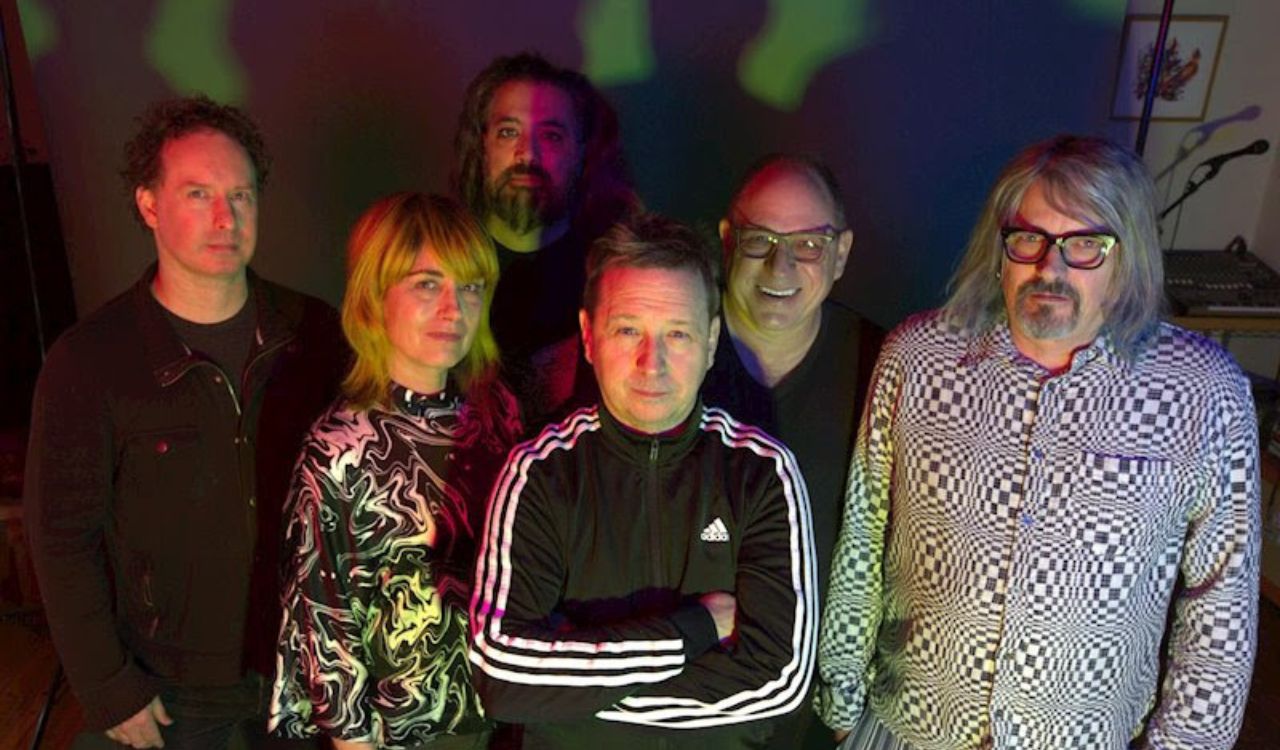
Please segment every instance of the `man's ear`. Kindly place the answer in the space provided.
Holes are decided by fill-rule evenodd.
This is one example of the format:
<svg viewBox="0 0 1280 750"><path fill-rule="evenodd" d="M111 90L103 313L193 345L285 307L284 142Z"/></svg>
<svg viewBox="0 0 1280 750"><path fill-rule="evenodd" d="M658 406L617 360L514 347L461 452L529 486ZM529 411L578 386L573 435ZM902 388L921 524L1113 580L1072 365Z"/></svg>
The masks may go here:
<svg viewBox="0 0 1280 750"><path fill-rule="evenodd" d="M583 344L583 351L584 357L588 363L594 365L593 358L593 354L594 342L592 337L590 316L585 308L580 308L578 317Z"/></svg>
<svg viewBox="0 0 1280 750"><path fill-rule="evenodd" d="M709 351L706 370L709 371L714 364L715 355L718 347L718 341L721 330L721 324L722 316L718 313L711 321L709 329Z"/></svg>
<svg viewBox="0 0 1280 750"><path fill-rule="evenodd" d="M837 236L837 243L834 276L834 281L841 278L852 247L854 242L854 236L851 229L846 229Z"/></svg>
<svg viewBox="0 0 1280 750"><path fill-rule="evenodd" d="M732 225L727 218L722 218L718 224L718 234L721 242L722 258L724 272L727 274L732 256Z"/></svg>
<svg viewBox="0 0 1280 750"><path fill-rule="evenodd" d="M135 204L146 225L154 230L158 223L155 205L156 201L154 192L146 186L138 186L135 190Z"/></svg>

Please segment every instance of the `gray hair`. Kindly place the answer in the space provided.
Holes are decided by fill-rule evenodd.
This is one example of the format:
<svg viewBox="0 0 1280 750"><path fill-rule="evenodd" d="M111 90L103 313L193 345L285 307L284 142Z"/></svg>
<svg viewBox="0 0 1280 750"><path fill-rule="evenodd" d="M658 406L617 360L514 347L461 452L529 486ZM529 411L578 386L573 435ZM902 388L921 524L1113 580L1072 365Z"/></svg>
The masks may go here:
<svg viewBox="0 0 1280 750"><path fill-rule="evenodd" d="M1129 359L1135 357L1158 322L1163 306L1163 260L1158 243L1155 213L1155 187L1148 171L1136 153L1107 140L1094 137L1063 135L1026 147L1004 168L991 191L957 269L949 285L949 298L943 308L950 321L973 334L981 334L1006 318L1000 275L1004 255L1000 230L1014 218L1029 186L1038 181L1051 207L1064 214L1099 222L1118 236L1119 244L1106 261L1114 265L1102 327L1119 353Z"/></svg>

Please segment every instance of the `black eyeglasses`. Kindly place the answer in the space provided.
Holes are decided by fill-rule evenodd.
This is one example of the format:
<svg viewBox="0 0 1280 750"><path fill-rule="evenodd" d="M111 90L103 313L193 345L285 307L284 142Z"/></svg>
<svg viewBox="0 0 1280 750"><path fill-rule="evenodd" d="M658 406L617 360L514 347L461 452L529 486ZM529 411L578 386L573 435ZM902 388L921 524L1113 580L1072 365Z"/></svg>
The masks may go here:
<svg viewBox="0 0 1280 750"><path fill-rule="evenodd" d="M1042 260L1051 247L1057 247L1066 265L1073 268L1085 270L1095 269L1101 266L1110 252L1118 243L1118 238L1113 234L1091 230L1066 233L1061 235L1051 235L1039 230L1020 227L1003 227L1001 233L1005 255L1010 261L1022 264L1035 264Z"/></svg>
<svg viewBox="0 0 1280 750"><path fill-rule="evenodd" d="M735 228L736 244L738 251L745 257L756 259L767 259L781 246L786 246L790 251L792 257L798 262L811 263L820 261L827 249L837 237L840 231L833 228L782 233L755 226L744 226Z"/></svg>

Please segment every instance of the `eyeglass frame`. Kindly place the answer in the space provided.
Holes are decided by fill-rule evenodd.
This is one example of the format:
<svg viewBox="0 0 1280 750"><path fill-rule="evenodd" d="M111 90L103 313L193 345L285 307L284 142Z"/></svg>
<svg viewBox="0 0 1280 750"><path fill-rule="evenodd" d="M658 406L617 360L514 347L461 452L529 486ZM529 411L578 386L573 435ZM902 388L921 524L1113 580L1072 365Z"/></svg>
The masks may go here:
<svg viewBox="0 0 1280 750"><path fill-rule="evenodd" d="M743 257L755 260L766 260L778 251L779 247L786 246L791 258L800 263L819 263L823 261L832 244L838 242L840 237L846 230L827 225L790 232L779 232L767 227L751 224L742 224L733 226L734 236L734 248L736 252L742 252ZM821 235L826 237L827 241L816 258L802 258L796 253L792 238L799 235ZM741 235L743 231L752 231L766 234L773 238L769 251L762 255L752 255L742 251Z"/></svg>
<svg viewBox="0 0 1280 750"><path fill-rule="evenodd" d="M1010 262L1027 265L1039 264L1046 256L1052 247L1056 247L1063 261L1068 267L1080 270L1095 270L1104 264L1110 253L1120 242L1119 237L1110 231L1098 230L1081 230L1054 235L1037 227L1017 226L1005 226L1000 229L1001 245L1005 256ZM1097 261L1090 265L1082 265L1072 262L1068 257L1065 250L1065 242L1076 237L1090 237L1109 240L1101 249ZM1044 239L1041 251L1035 258L1027 259L1015 256L1008 246L1008 236L1021 232L1041 235Z"/></svg>

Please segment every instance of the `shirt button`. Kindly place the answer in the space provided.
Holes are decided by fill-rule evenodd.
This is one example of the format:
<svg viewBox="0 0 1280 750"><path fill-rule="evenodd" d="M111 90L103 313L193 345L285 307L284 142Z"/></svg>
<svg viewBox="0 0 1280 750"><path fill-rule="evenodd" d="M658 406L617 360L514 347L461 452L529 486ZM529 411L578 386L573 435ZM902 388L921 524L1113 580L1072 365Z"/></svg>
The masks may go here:
<svg viewBox="0 0 1280 750"><path fill-rule="evenodd" d="M251 507L256 507L256 498L252 496L248 499L248 505Z"/></svg>
<svg viewBox="0 0 1280 750"><path fill-rule="evenodd" d="M1044 453L1043 449L1039 448L1033 448L1032 453L1033 457L1037 460L1042 460L1044 457Z"/></svg>
<svg viewBox="0 0 1280 750"><path fill-rule="evenodd" d="M213 379L215 383L220 384L224 381L221 375L214 375Z"/></svg>
<svg viewBox="0 0 1280 750"><path fill-rule="evenodd" d="M1022 511L1020 515L1020 521L1024 528L1029 528L1034 525L1035 521L1034 517L1028 511Z"/></svg>
<svg viewBox="0 0 1280 750"><path fill-rule="evenodd" d="M170 446L168 442L164 440L161 440L156 443L155 447L156 453L160 454L164 454L168 452L170 448Z"/></svg>

